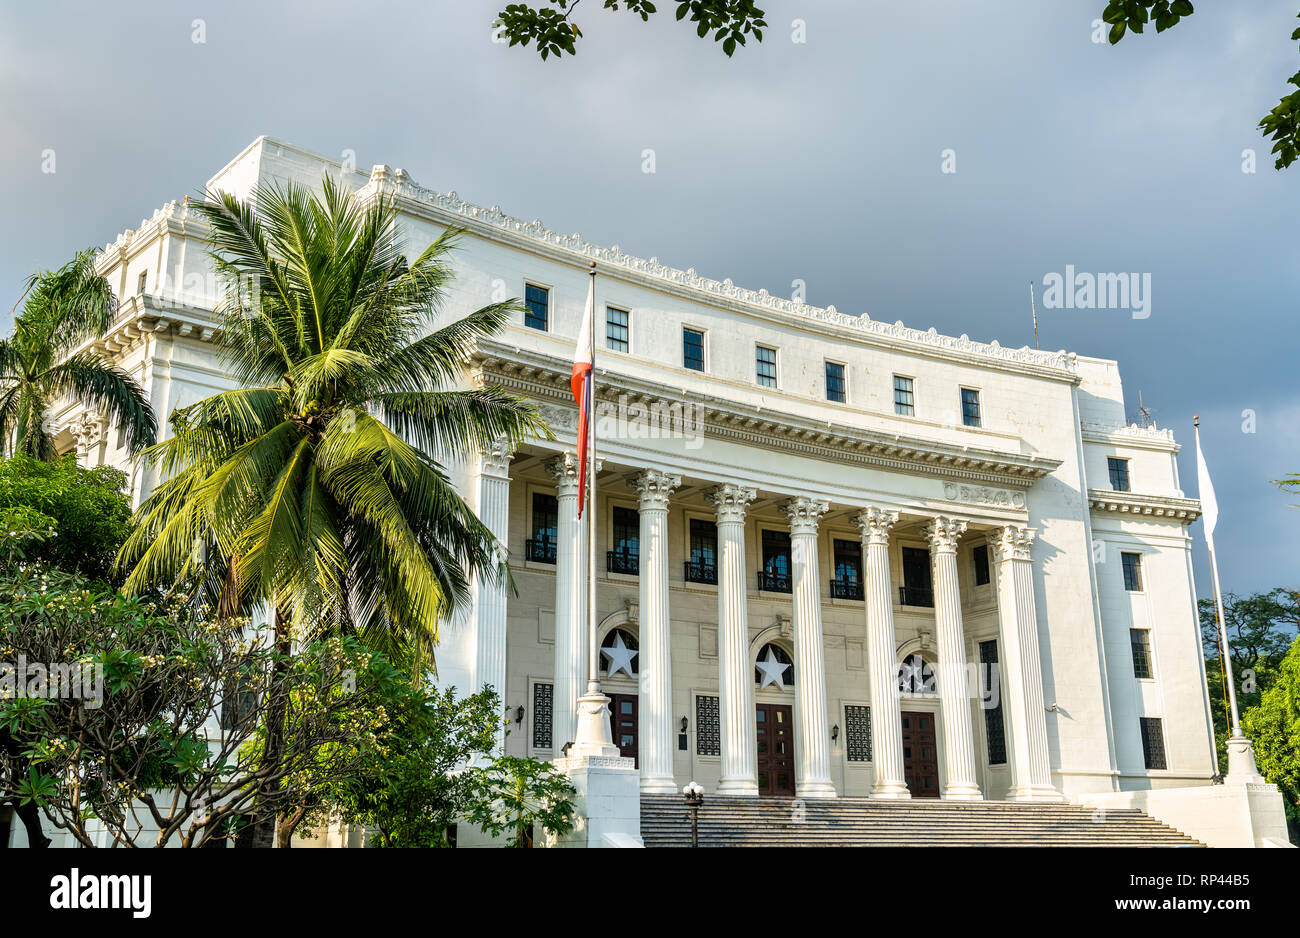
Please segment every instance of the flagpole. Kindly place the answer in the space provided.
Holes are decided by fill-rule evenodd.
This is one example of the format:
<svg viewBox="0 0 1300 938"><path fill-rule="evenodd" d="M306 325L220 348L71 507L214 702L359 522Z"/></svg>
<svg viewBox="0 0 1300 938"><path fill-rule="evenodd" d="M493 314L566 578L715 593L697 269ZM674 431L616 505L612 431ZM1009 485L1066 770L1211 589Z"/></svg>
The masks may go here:
<svg viewBox="0 0 1300 938"><path fill-rule="evenodd" d="M1217 559L1212 532L1207 529L1205 533L1211 564L1211 576L1214 593L1219 630L1219 639L1222 651L1223 670L1226 681L1230 710L1231 732L1232 737L1241 737L1240 719L1230 652L1230 646L1222 600ZM1195 436L1198 454L1201 453L1199 434L1199 415L1194 415Z"/></svg>
<svg viewBox="0 0 1300 938"><path fill-rule="evenodd" d="M599 662L597 635L596 567L597 542L596 505L596 451L595 420L596 402L595 383L596 379L595 356L595 302L596 262L592 259L589 272L592 298L592 321L589 333L589 351L591 364L590 393L591 399L587 409L589 452L587 465L588 519L588 573L587 606L589 637L589 695L600 695Z"/></svg>

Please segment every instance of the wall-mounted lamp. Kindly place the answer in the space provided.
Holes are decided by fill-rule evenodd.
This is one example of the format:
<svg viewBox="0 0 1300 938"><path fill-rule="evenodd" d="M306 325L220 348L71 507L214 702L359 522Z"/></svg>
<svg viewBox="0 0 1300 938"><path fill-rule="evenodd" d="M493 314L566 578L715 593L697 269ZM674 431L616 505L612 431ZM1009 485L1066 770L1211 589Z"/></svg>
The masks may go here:
<svg viewBox="0 0 1300 938"><path fill-rule="evenodd" d="M838 740L839 732L839 728L838 724L832 726L831 733L831 737L832 741Z"/></svg>
<svg viewBox="0 0 1300 938"><path fill-rule="evenodd" d="M515 717L515 722L518 726L522 721L525 711L525 706L519 705L516 710Z"/></svg>
<svg viewBox="0 0 1300 938"><path fill-rule="evenodd" d="M680 732L684 733L687 732L688 726L689 725L687 716L683 716L680 721Z"/></svg>

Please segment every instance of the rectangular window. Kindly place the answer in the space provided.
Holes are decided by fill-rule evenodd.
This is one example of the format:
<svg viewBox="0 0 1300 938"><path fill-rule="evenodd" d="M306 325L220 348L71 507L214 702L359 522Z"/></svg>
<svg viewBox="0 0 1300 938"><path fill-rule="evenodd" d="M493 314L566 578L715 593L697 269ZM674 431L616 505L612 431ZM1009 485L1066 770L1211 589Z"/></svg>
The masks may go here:
<svg viewBox="0 0 1300 938"><path fill-rule="evenodd" d="M552 734L553 719L552 715L553 695L553 684L540 682L533 684L532 730L532 744L535 749L549 750L553 747Z"/></svg>
<svg viewBox="0 0 1300 938"><path fill-rule="evenodd" d="M971 427L981 427L981 421L979 391L971 388L961 388L961 400L963 425Z"/></svg>
<svg viewBox="0 0 1300 938"><path fill-rule="evenodd" d="M547 288L530 284L525 284L525 305L526 309L524 323L528 327L544 331L548 330L549 306L549 292Z"/></svg>
<svg viewBox="0 0 1300 938"><path fill-rule="evenodd" d="M844 705L846 759L850 762L872 762L871 707L862 705Z"/></svg>
<svg viewBox="0 0 1300 938"><path fill-rule="evenodd" d="M634 575L639 574L639 512L634 509L615 506L612 513L612 541L613 549L607 553L607 572Z"/></svg>
<svg viewBox="0 0 1300 938"><path fill-rule="evenodd" d="M1146 769L1167 769L1163 737L1162 720L1158 718L1142 717L1140 721L1144 761Z"/></svg>
<svg viewBox="0 0 1300 938"><path fill-rule="evenodd" d="M760 345L756 347L756 367L757 383L764 387L777 387L777 376L776 361L777 353L775 349Z"/></svg>
<svg viewBox="0 0 1300 938"><path fill-rule="evenodd" d="M1001 702L1002 698L998 665L998 649L996 639L979 642L980 663L987 673L981 678L991 693L990 699L997 700L997 705L991 708L984 701L985 726L989 765L1005 765L1007 761L1005 734Z"/></svg>
<svg viewBox="0 0 1300 938"><path fill-rule="evenodd" d="M1108 465L1109 477L1112 490L1125 492L1130 491L1129 460L1125 458L1108 457Z"/></svg>
<svg viewBox="0 0 1300 938"><path fill-rule="evenodd" d="M607 347L611 350L622 352L628 352L630 347L630 315L628 311L612 307L607 307L606 337Z"/></svg>
<svg viewBox="0 0 1300 938"><path fill-rule="evenodd" d="M845 370L844 365L837 362L825 361L826 396L828 401L844 403L846 401Z"/></svg>
<svg viewBox="0 0 1300 938"><path fill-rule="evenodd" d="M862 550L860 542L852 540L833 539L834 578L831 582L831 598L859 600L863 599L862 560Z"/></svg>
<svg viewBox="0 0 1300 938"><path fill-rule="evenodd" d="M1149 633L1148 629L1132 628L1130 632L1130 637L1135 678L1144 679L1149 679L1153 677Z"/></svg>
<svg viewBox="0 0 1300 938"><path fill-rule="evenodd" d="M704 332L687 327L683 327L683 366L687 369L703 372L705 368L705 361L704 348L705 336Z"/></svg>
<svg viewBox="0 0 1300 938"><path fill-rule="evenodd" d="M687 582L717 584L716 552L717 542L717 530L714 522L703 519L693 519L689 521L690 557L686 563L685 578Z"/></svg>
<svg viewBox="0 0 1300 938"><path fill-rule="evenodd" d="M911 416L915 415L914 404L914 387L912 378L894 374L894 401L895 411L897 415Z"/></svg>
<svg viewBox="0 0 1300 938"><path fill-rule="evenodd" d="M709 756L720 756L720 736L719 697L701 695L696 697L696 750L698 755Z"/></svg>
<svg viewBox="0 0 1300 938"><path fill-rule="evenodd" d="M930 552L927 548L904 547L902 549L902 568L904 584L900 589L900 604L910 606L933 607Z"/></svg>
<svg viewBox="0 0 1300 938"><path fill-rule="evenodd" d="M763 530L761 534L763 567L759 576L759 590L788 593L792 592L790 571L791 543L788 531Z"/></svg>
<svg viewBox="0 0 1300 938"><path fill-rule="evenodd" d="M989 550L987 545L978 545L972 550L974 582L976 586L990 584Z"/></svg>
<svg viewBox="0 0 1300 938"><path fill-rule="evenodd" d="M552 564L556 563L558 520L558 501L556 495L534 492L532 500L531 536L526 542L525 556L528 561Z"/></svg>
<svg viewBox="0 0 1300 938"><path fill-rule="evenodd" d="M1121 555L1124 586L1127 591L1142 591L1141 554L1124 552Z"/></svg>
<svg viewBox="0 0 1300 938"><path fill-rule="evenodd" d="M146 293L147 281L147 271L142 271L138 277L137 288L138 286L137 293L142 294Z"/></svg>

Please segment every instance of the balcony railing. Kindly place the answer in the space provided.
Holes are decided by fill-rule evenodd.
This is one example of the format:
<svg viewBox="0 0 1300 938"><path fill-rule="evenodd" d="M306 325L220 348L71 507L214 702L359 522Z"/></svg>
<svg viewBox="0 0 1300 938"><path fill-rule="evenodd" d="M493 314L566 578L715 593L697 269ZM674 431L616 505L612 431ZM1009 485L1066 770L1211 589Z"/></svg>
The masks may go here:
<svg viewBox="0 0 1300 938"><path fill-rule="evenodd" d="M685 578L686 582L717 585L717 569L715 564L701 561L685 561Z"/></svg>
<svg viewBox="0 0 1300 938"><path fill-rule="evenodd" d="M832 599L863 600L864 596L862 583L860 579L836 578L830 580L830 595Z"/></svg>
<svg viewBox="0 0 1300 938"><path fill-rule="evenodd" d="M639 553L630 551L608 551L606 556L607 560L606 570L610 573L633 575L639 575Z"/></svg>
<svg viewBox="0 0 1300 938"><path fill-rule="evenodd" d="M527 561L531 562L551 564L556 564L557 546L555 539L547 537L536 539L529 539L525 541L525 556Z"/></svg>
<svg viewBox="0 0 1300 938"><path fill-rule="evenodd" d="M758 571L758 589L762 591L788 593L792 593L791 579L789 573L774 573L766 571Z"/></svg>
<svg viewBox="0 0 1300 938"><path fill-rule="evenodd" d="M912 587L902 586L900 590L900 604L905 606L934 607L933 592L931 588Z"/></svg>

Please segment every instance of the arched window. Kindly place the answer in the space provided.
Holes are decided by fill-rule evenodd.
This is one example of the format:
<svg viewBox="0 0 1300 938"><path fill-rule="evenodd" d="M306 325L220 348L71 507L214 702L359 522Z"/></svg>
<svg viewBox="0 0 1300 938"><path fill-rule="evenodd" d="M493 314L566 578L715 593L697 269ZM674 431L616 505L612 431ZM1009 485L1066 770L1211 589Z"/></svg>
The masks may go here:
<svg viewBox="0 0 1300 938"><path fill-rule="evenodd" d="M601 672L610 678L621 672L631 678L635 678L640 670L637 663L639 645L635 636L627 630L620 628L615 628L610 630L602 643L601 652Z"/></svg>
<svg viewBox="0 0 1300 938"><path fill-rule="evenodd" d="M898 687L901 694L934 694L938 691L933 666L919 654L913 653L902 660L898 672Z"/></svg>
<svg viewBox="0 0 1300 938"><path fill-rule="evenodd" d="M795 680L793 663L788 653L777 644L767 643L760 650L756 659L755 680L760 690L771 685L778 690L784 690L794 685Z"/></svg>

